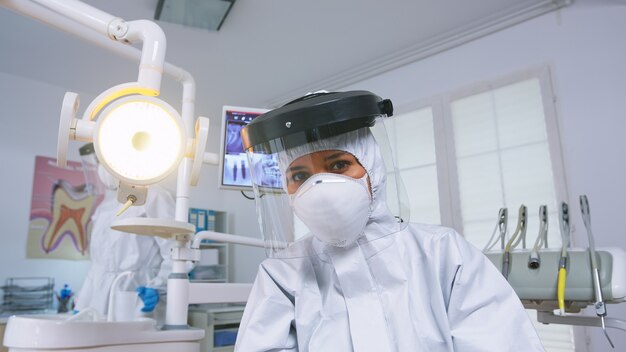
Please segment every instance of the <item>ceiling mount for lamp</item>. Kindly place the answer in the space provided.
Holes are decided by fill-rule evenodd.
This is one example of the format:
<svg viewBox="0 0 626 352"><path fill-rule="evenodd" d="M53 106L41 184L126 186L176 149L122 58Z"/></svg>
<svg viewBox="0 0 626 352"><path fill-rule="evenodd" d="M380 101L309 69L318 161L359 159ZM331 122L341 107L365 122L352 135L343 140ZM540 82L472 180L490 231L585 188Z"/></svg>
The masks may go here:
<svg viewBox="0 0 626 352"><path fill-rule="evenodd" d="M186 26L206 29L212 31L219 31L236 0L159 0L155 14L155 19Z"/></svg>

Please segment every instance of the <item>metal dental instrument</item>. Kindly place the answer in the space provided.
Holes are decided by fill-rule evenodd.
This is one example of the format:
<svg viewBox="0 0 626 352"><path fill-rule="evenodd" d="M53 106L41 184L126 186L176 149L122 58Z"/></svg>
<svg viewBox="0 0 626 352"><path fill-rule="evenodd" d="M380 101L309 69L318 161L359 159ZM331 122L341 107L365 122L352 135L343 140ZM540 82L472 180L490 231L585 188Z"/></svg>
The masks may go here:
<svg viewBox="0 0 626 352"><path fill-rule="evenodd" d="M500 208L498 215L498 221L495 226L491 236L489 240L483 249L483 252L487 252L493 248L500 239L501 249L504 249L506 233L507 229L508 217L508 208ZM498 230L499 234L497 237L495 235Z"/></svg>
<svg viewBox="0 0 626 352"><path fill-rule="evenodd" d="M565 299L564 301L567 272L567 249L569 246L570 231L569 222L569 212L567 203L562 202L560 212L560 226L562 242L561 256L559 262L559 267L557 283L557 296L559 308L561 315L565 315Z"/></svg>
<svg viewBox="0 0 626 352"><path fill-rule="evenodd" d="M580 204L583 221L588 235L590 260L591 260L591 267L594 281L595 307L597 316L601 318L601 326L608 341L612 348L615 348L606 330L605 319L607 313L605 304L603 300L602 291L596 254L594 239L591 227L590 212L589 204L586 195L580 195Z"/></svg>
<svg viewBox="0 0 626 352"><path fill-rule="evenodd" d="M526 232L527 224L527 207L522 204L519 209L518 214L518 221L516 229L514 233L506 244L504 250L503 257L502 274L508 281L508 277L510 269L510 264L511 256L510 251L519 245L520 242L525 241Z"/></svg>
<svg viewBox="0 0 626 352"><path fill-rule="evenodd" d="M539 251L542 246L547 247L548 220L547 209L547 205L541 205L539 209L539 214L540 222L539 233L535 242L532 250L529 256L528 267L531 269L538 269L540 266L540 260Z"/></svg>
<svg viewBox="0 0 626 352"><path fill-rule="evenodd" d="M116 216L120 216L122 214L127 210L137 201L137 197L133 195L129 195L127 198L127 200L116 214Z"/></svg>

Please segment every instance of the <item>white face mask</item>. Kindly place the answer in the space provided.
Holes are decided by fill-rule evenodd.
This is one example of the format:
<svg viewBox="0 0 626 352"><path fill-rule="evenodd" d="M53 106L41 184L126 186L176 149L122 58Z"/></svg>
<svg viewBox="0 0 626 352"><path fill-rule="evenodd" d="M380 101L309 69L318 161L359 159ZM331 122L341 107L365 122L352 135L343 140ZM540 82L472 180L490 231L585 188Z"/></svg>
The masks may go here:
<svg viewBox="0 0 626 352"><path fill-rule="evenodd" d="M106 189L111 190L115 190L118 188L119 182L116 178L107 171L103 166L99 164L98 167L98 176L104 185Z"/></svg>
<svg viewBox="0 0 626 352"><path fill-rule="evenodd" d="M314 175L304 182L294 194L290 196L292 206L296 215L313 233L321 241L334 246L343 247L353 242L358 236L362 234L370 215L371 195L369 189L367 173L360 179L329 173L320 173Z"/></svg>

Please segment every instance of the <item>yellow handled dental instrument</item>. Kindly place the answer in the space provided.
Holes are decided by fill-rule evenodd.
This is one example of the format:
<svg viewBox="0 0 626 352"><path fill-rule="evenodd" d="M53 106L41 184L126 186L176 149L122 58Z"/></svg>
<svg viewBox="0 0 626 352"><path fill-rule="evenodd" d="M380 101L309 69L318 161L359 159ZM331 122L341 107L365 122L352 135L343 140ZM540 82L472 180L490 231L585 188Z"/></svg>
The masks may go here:
<svg viewBox="0 0 626 352"><path fill-rule="evenodd" d="M129 195L127 198L127 200L120 209L117 213L116 216L120 216L123 213L131 206L137 201L137 197L136 197L133 195Z"/></svg>
<svg viewBox="0 0 626 352"><path fill-rule="evenodd" d="M567 248L569 247L570 241L569 211L567 203L563 202L562 201L560 211L560 226L562 241L561 256L559 262L559 267L557 285L557 296L560 313L563 315L565 314L565 295L567 272Z"/></svg>
<svg viewBox="0 0 626 352"><path fill-rule="evenodd" d="M557 287L557 297L558 301L559 309L562 315L566 314L565 313L565 292L567 272L566 268L567 264L567 257L561 257L559 264L558 280Z"/></svg>

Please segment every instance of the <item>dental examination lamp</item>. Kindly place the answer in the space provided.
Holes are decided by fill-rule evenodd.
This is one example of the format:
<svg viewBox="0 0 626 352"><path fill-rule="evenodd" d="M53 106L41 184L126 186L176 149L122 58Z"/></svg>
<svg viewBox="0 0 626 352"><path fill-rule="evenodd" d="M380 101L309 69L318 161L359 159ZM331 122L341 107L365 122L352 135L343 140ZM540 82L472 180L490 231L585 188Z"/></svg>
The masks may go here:
<svg viewBox="0 0 626 352"><path fill-rule="evenodd" d="M162 180L177 169L183 157L194 158L194 174L190 183L197 183L199 167L203 160L208 132L208 118L199 118L196 123L196 138L190 140L184 126L192 121L185 121L175 109L163 100L156 98L159 94L165 63L166 38L160 27L152 22L143 20L127 22L75 0L62 1L54 0L34 0L39 3L103 34L112 40L124 43L143 43L137 81L118 85L103 92L90 103L80 120L77 116L79 105L78 93L66 92L62 105L58 135L57 164L65 168L69 141L93 142L99 160L104 168L119 180L117 200L124 204L120 213L132 205L141 205L145 203L148 186Z"/></svg>
<svg viewBox="0 0 626 352"><path fill-rule="evenodd" d="M77 94L69 92L65 94L61 113L57 157L59 166L65 166L69 139L94 143L96 154L102 166L120 181L117 200L124 205L122 211L133 205L141 205L145 203L148 186L162 180L175 170L185 155L193 155L196 159L202 158L204 145L198 145L199 153L187 149L187 145L193 145L194 140L187 141L182 119L176 110L165 102L157 98L135 94L121 97L110 102L95 115L92 109L88 108L82 120L76 118L79 103ZM199 138L205 145L209 122L201 117L198 121L198 130L205 134ZM103 105L96 99L91 105ZM98 121L91 121L93 116Z"/></svg>

